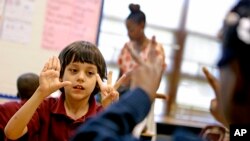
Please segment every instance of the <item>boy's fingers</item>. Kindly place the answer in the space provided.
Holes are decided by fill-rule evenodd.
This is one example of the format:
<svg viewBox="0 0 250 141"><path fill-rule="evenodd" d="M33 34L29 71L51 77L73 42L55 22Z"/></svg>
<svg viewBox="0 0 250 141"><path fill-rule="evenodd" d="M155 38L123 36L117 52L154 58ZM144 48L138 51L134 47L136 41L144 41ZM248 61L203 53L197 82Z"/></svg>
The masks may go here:
<svg viewBox="0 0 250 141"><path fill-rule="evenodd" d="M60 88L71 85L73 83L69 81L63 81L62 83L61 81Z"/></svg>
<svg viewBox="0 0 250 141"><path fill-rule="evenodd" d="M99 84L100 90L103 90L103 83L98 73L96 75L98 86Z"/></svg>
<svg viewBox="0 0 250 141"><path fill-rule="evenodd" d="M54 70L59 71L60 71L61 67L60 66L60 61L57 57L56 60L56 69Z"/></svg>
<svg viewBox="0 0 250 141"><path fill-rule="evenodd" d="M127 74L123 74L114 85L114 88L116 91L125 80L127 78L126 75Z"/></svg>
<svg viewBox="0 0 250 141"><path fill-rule="evenodd" d="M50 57L48 63L47 61L48 65L47 69L52 69L53 61L52 57L51 59Z"/></svg>
<svg viewBox="0 0 250 141"><path fill-rule="evenodd" d="M108 73L107 79L107 83L108 85L112 85L112 73L114 72L110 71Z"/></svg>
<svg viewBox="0 0 250 141"><path fill-rule="evenodd" d="M53 56L52 59L52 68L50 69L57 70L58 60L59 59L55 56Z"/></svg>
<svg viewBox="0 0 250 141"><path fill-rule="evenodd" d="M49 63L47 61L46 64L44 66L42 71L44 72L48 69Z"/></svg>

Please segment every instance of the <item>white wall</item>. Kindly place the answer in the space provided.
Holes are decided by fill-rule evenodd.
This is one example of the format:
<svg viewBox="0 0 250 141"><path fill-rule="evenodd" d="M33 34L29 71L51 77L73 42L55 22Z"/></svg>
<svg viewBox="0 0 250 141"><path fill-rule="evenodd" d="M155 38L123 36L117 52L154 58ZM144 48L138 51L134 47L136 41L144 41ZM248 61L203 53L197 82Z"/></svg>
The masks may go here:
<svg viewBox="0 0 250 141"><path fill-rule="evenodd" d="M45 50L41 48L42 29L44 20L46 1L42 0L35 0L34 3L34 8L32 26L32 32L30 41L26 43L20 43L8 41L1 39L0 40L0 57L1 55L0 64L1 67L0 72L0 92L2 93L15 95L16 93L16 80L19 75L26 72L33 72L39 74L42 67L45 62L48 58L49 57L53 55L57 55L58 53L54 51Z"/></svg>
<svg viewBox="0 0 250 141"><path fill-rule="evenodd" d="M58 56L60 50L68 44L76 40L87 40L94 42L97 31L100 10L97 6L101 7L101 0L83 0L79 1L57 0L0 0L0 57L1 55L0 64L0 93L5 94L16 95L16 80L21 73L32 72L39 74L45 62L53 55ZM50 46L54 49L46 49L42 46ZM49 35L44 39L43 34ZM83 5L79 5L80 2Z"/></svg>

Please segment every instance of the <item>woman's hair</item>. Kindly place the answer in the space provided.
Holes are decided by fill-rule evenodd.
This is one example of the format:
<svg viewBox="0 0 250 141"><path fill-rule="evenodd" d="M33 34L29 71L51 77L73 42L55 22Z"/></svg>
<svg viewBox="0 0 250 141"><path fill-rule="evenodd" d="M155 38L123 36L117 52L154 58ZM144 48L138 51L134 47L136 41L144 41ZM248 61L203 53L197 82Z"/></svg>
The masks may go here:
<svg viewBox="0 0 250 141"><path fill-rule="evenodd" d="M130 4L129 6L130 12L131 12L127 18L127 20L131 20L138 24L142 23L146 23L146 17L144 13L144 11L143 13L140 9L140 5L136 4Z"/></svg>
<svg viewBox="0 0 250 141"><path fill-rule="evenodd" d="M62 78L64 74L66 66L70 64L72 62L76 62L87 63L95 65L97 68L97 70L102 80L107 78L107 70L105 61L101 53L97 47L93 44L89 42L85 41L77 41L72 43L67 46L60 52L59 57L60 62L61 66L60 74L60 78ZM97 94L100 90L99 86L97 84L92 94L93 95ZM64 91L63 88L59 90L63 91L62 92Z"/></svg>

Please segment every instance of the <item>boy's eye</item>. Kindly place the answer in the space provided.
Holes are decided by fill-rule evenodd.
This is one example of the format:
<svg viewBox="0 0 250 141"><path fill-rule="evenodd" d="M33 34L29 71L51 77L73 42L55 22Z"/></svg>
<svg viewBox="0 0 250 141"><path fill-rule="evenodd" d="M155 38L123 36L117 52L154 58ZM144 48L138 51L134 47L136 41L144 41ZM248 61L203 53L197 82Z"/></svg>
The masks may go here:
<svg viewBox="0 0 250 141"><path fill-rule="evenodd" d="M74 73L78 71L77 69L70 69L69 68L70 72Z"/></svg>
<svg viewBox="0 0 250 141"><path fill-rule="evenodd" d="M88 72L88 75L94 75L94 72Z"/></svg>

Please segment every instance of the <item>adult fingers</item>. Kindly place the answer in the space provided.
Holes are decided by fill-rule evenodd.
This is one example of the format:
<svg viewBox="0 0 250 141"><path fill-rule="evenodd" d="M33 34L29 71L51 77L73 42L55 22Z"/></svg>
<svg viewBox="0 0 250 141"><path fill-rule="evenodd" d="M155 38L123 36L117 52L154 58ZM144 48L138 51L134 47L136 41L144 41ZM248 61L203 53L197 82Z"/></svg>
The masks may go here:
<svg viewBox="0 0 250 141"><path fill-rule="evenodd" d="M155 37L154 35L151 40L149 51L148 55L148 59L152 64L154 62L156 57L160 54L157 50L157 46L156 48L157 44Z"/></svg>
<svg viewBox="0 0 250 141"><path fill-rule="evenodd" d="M214 90L216 95L217 95L219 86L218 81L208 70L206 67L202 67L202 70L205 75L206 78L210 85L213 89Z"/></svg>
<svg viewBox="0 0 250 141"><path fill-rule="evenodd" d="M157 45L156 38L155 36L152 36L151 43L151 48L149 49L154 49L156 46Z"/></svg>
<svg viewBox="0 0 250 141"><path fill-rule="evenodd" d="M206 67L202 67L202 70L205 75L206 78L211 86L214 88L215 87L214 83L215 85L214 81L216 81L214 77L208 70Z"/></svg>

